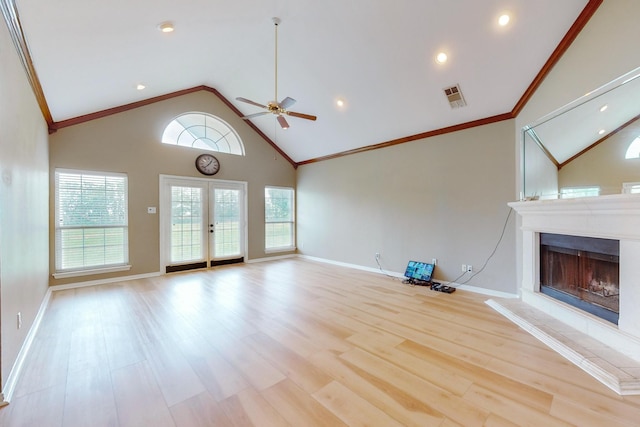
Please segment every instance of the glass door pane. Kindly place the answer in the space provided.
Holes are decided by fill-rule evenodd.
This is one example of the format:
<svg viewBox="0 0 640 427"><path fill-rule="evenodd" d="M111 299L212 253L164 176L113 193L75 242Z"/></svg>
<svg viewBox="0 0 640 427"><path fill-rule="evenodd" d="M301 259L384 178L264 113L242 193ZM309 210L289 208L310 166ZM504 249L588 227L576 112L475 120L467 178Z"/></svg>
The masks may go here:
<svg viewBox="0 0 640 427"><path fill-rule="evenodd" d="M238 257L243 256L242 243L243 219L243 196L241 190L229 188L222 188L214 187L213 192L213 207L214 233L212 233L213 242L213 259L220 259Z"/></svg>
<svg viewBox="0 0 640 427"><path fill-rule="evenodd" d="M203 188L198 187L178 186L171 186L171 216L170 249L170 261L172 264L206 260L206 242L204 236L205 227L203 227L204 209L205 205L203 200L204 194Z"/></svg>

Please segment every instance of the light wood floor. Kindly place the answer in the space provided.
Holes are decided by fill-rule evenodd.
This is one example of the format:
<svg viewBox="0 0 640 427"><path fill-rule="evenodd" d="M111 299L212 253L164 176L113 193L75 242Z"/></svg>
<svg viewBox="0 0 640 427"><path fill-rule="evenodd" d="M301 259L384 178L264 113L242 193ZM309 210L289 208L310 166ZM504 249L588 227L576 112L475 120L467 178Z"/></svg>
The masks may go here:
<svg viewBox="0 0 640 427"><path fill-rule="evenodd" d="M406 285L396 279L296 258L255 264L222 267L212 271L184 273L122 283L55 292L33 346L11 405L0 410L0 425L9 427L82 426L404 426L636 426L640 424L640 396L620 397L485 305L483 296L462 291L449 295Z"/></svg>

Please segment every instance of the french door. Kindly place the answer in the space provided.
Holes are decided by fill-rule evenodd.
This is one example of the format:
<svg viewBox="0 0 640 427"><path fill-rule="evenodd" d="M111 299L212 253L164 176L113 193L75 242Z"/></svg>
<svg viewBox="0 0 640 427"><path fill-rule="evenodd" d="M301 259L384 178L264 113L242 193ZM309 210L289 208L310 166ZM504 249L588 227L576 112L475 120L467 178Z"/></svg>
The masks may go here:
<svg viewBox="0 0 640 427"><path fill-rule="evenodd" d="M229 181L171 177L161 176L161 267L163 272L169 272L210 267L221 264L244 261L246 242L246 183Z"/></svg>

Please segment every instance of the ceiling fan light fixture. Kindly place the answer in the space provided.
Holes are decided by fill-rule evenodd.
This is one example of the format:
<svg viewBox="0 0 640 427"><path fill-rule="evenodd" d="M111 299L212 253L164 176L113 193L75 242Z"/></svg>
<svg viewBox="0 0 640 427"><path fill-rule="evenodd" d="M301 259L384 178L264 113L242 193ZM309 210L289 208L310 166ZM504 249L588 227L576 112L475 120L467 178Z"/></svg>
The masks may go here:
<svg viewBox="0 0 640 427"><path fill-rule="evenodd" d="M160 23L157 28L160 31L163 33L170 33L174 31L174 27L173 23L169 21L167 21Z"/></svg>
<svg viewBox="0 0 640 427"><path fill-rule="evenodd" d="M285 118L281 115L277 115L277 120L283 130L285 130L289 129L289 125Z"/></svg>

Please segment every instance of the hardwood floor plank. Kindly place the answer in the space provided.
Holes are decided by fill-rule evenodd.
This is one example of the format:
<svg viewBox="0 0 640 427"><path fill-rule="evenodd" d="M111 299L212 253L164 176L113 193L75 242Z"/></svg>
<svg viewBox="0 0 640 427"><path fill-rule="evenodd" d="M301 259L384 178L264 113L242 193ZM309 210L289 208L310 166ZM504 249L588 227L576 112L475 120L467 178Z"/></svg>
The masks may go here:
<svg viewBox="0 0 640 427"><path fill-rule="evenodd" d="M64 331L58 336L47 336L43 337L37 336L32 343L32 348L29 359L25 362L22 375L16 389L15 396L19 397L60 385L65 385L68 371L68 364L70 345L70 338L68 331Z"/></svg>
<svg viewBox="0 0 640 427"><path fill-rule="evenodd" d="M124 427L144 426L165 427L175 427L173 419L149 364L145 361L111 371L113 387L118 415L119 426Z"/></svg>
<svg viewBox="0 0 640 427"><path fill-rule="evenodd" d="M312 354L322 351L318 346L314 344L312 340L304 336L297 331L289 328L284 324L280 323L277 319L269 319L260 324L260 331L275 340L279 342L284 346L302 357L306 358Z"/></svg>
<svg viewBox="0 0 640 427"><path fill-rule="evenodd" d="M180 346L183 350L185 357L203 384L215 400L219 402L239 393L250 386L249 382L245 378L240 372L223 357L219 354L217 350L206 342L201 341L197 343L189 341L183 341Z"/></svg>
<svg viewBox="0 0 640 427"><path fill-rule="evenodd" d="M180 350L180 348L175 342L168 340L162 340L154 343L148 343L145 348L149 365L153 372L160 389L168 406L172 406L177 403L202 393L206 390L198 375L194 371Z"/></svg>
<svg viewBox="0 0 640 427"><path fill-rule="evenodd" d="M108 359L104 335L101 322L96 319L92 321L82 321L78 322L78 327L71 333L68 364L69 375L86 370L98 369L103 368L108 365Z"/></svg>
<svg viewBox="0 0 640 427"><path fill-rule="evenodd" d="M339 382L366 400L406 426L424 427L431 426L440 426L443 421L443 416L427 404L421 399L417 399L405 391L370 374L352 365L329 352L323 352L314 355L310 358L314 364L331 375Z"/></svg>
<svg viewBox="0 0 640 427"><path fill-rule="evenodd" d="M488 416L490 411L456 395L440 388L376 356L359 349L355 349L341 355L340 357L384 381L404 390L413 397L422 400L438 412L455 421L467 426L482 425Z"/></svg>
<svg viewBox="0 0 640 427"><path fill-rule="evenodd" d="M474 384L464 396L465 401L469 401L481 407L506 419L513 420L519 419L520 425L534 427L540 426L551 427L569 427L575 425L552 416L546 413L540 412L510 399L504 396Z"/></svg>
<svg viewBox="0 0 640 427"><path fill-rule="evenodd" d="M422 359L396 349L395 345L387 345L376 340L372 340L367 336L360 333L349 338L349 341L357 345L362 349L383 359L433 384L458 396L462 396L468 389L473 382L462 375L451 372L446 365L440 365L426 361Z"/></svg>
<svg viewBox="0 0 640 427"><path fill-rule="evenodd" d="M261 394L251 387L246 389L224 402L224 404L233 399L234 402L241 407L245 415L241 419L248 419L252 425L258 427L262 426L277 427L282 427L291 426ZM232 416L235 421L239 417ZM235 412L228 411L229 415Z"/></svg>
<svg viewBox="0 0 640 427"><path fill-rule="evenodd" d="M30 393L23 396L14 398L8 406L3 407L0 411L0 425L10 427L60 427L62 423L64 403L65 396L64 395L65 385L58 385L52 387L39 390Z"/></svg>
<svg viewBox="0 0 640 427"><path fill-rule="evenodd" d="M302 426L309 427L316 426L320 427L331 426L335 427L346 426L341 420L323 406L316 400L297 386L291 381L287 379L263 391L262 394L267 401L293 426Z"/></svg>
<svg viewBox="0 0 640 427"><path fill-rule="evenodd" d="M555 397L559 396L573 403L577 406L594 410L612 419L629 420L640 420L640 405L637 401L637 396L619 396L581 370L573 365L559 375L553 373L547 374L515 363L496 360L487 365L487 369L498 371L525 386L532 386L551 394ZM582 383L589 384L585 387Z"/></svg>
<svg viewBox="0 0 640 427"><path fill-rule="evenodd" d="M316 399L349 426L362 426L399 427L403 425L392 418L387 414L336 381L333 381L313 394Z"/></svg>
<svg viewBox="0 0 640 427"><path fill-rule="evenodd" d="M99 366L82 370L74 370L69 376L66 386L63 425L65 427L108 426L118 426L118 415L109 371Z"/></svg>
<svg viewBox="0 0 640 427"><path fill-rule="evenodd" d="M474 383L479 384L486 388L513 398L517 401L544 412L548 412L552 404L553 394L544 390L528 385L502 374L500 369L491 370L484 366L477 365L441 352L437 348L424 346L408 340L395 347L400 351L407 353L427 363L437 366L452 374L458 375ZM499 362L495 366L500 367Z"/></svg>
<svg viewBox="0 0 640 427"><path fill-rule="evenodd" d="M242 341L233 337L226 333L221 332L216 342L212 343L229 364L233 365L238 371L242 373L246 380L258 390L262 390L270 387L280 382L286 378L284 374L278 370L263 357L258 354Z"/></svg>
<svg viewBox="0 0 640 427"><path fill-rule="evenodd" d="M555 397L550 414L558 418L576 425L600 425L610 427L627 427L638 426L640 423L640 417L633 420L628 416L633 414L612 414L608 412L600 412L597 407L587 408L577 403L562 397ZM627 417L619 418L622 415Z"/></svg>
<svg viewBox="0 0 640 427"><path fill-rule="evenodd" d="M255 351L267 360L290 380L303 389L307 394L312 394L332 381L331 377L315 367L313 364L280 344L265 334L259 333L245 338L244 341Z"/></svg>
<svg viewBox="0 0 640 427"><path fill-rule="evenodd" d="M204 392L172 406L170 412L177 427L208 427L212 426L231 427L235 425L216 401L208 392Z"/></svg>

